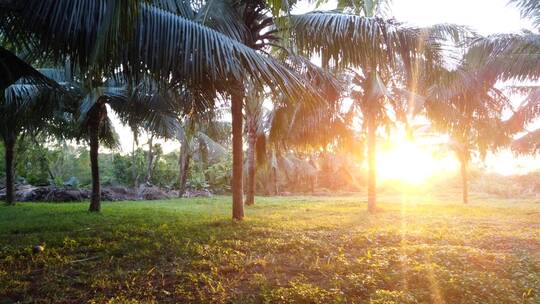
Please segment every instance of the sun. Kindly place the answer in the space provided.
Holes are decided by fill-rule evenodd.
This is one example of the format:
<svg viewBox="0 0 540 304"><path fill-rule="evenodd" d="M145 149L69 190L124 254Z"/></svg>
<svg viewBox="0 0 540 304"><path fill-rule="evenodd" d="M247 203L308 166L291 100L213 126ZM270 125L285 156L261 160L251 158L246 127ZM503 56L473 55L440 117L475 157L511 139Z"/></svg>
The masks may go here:
<svg viewBox="0 0 540 304"><path fill-rule="evenodd" d="M411 185L420 185L428 182L434 177L455 172L459 168L459 164L455 158L451 153L440 153L440 147L433 143L420 142L403 138L399 138L386 145L382 146L377 153L377 160L378 180L382 182L393 181Z"/></svg>

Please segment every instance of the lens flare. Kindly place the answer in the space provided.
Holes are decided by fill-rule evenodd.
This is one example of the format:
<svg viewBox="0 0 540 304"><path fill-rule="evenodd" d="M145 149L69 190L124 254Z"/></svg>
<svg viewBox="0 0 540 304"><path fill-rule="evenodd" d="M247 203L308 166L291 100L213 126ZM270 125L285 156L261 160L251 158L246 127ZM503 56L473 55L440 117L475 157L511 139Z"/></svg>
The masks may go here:
<svg viewBox="0 0 540 304"><path fill-rule="evenodd" d="M382 182L394 181L412 185L419 185L428 182L433 177L454 172L459 168L459 164L452 154L438 155L436 148L432 146L418 143L410 140L399 140L394 142L387 147L381 147L377 154L377 158L378 180Z"/></svg>

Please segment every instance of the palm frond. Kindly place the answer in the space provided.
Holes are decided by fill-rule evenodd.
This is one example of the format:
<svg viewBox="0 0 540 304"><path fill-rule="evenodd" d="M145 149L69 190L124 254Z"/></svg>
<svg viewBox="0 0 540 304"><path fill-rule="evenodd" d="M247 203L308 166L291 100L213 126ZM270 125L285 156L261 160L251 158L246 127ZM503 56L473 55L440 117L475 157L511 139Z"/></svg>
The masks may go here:
<svg viewBox="0 0 540 304"><path fill-rule="evenodd" d="M99 131L99 138L100 142L108 148L111 149L116 149L120 148L119 139L119 137L116 131L112 122L108 116L102 123L102 124Z"/></svg>
<svg viewBox="0 0 540 304"><path fill-rule="evenodd" d="M217 31L226 35L231 38L240 42L244 42L248 40L250 35L249 29L243 21L243 18L235 8L239 4L234 1L220 1L210 0L205 3L198 11L194 19L196 21Z"/></svg>
<svg viewBox="0 0 540 304"><path fill-rule="evenodd" d="M511 117L505 122L509 131L513 133L523 131L526 125L534 121L540 114L540 88L536 87L536 88L529 90L529 91L521 105L517 109Z"/></svg>
<svg viewBox="0 0 540 304"><path fill-rule="evenodd" d="M464 60L467 65L474 67L478 69L487 76L496 77L501 80L515 79L520 81L527 80L534 80L540 78L540 35L527 31L520 34L502 34L479 38L474 40L465 56Z"/></svg>
<svg viewBox="0 0 540 304"><path fill-rule="evenodd" d="M221 158L227 155L228 155L229 151L227 149L204 133L199 131L196 135L197 139L208 148L208 151L211 156L215 158Z"/></svg>
<svg viewBox="0 0 540 304"><path fill-rule="evenodd" d="M291 15L291 25L293 29L296 45L309 57L320 54L324 65L330 65L344 67L352 65L359 67L395 66L400 55L403 55L401 61L408 61L407 66L413 66L413 63L421 57L433 60L441 60L440 53L440 44L427 32L421 29L405 26L393 20L384 20L380 18L371 18L332 11L330 12L313 12L301 15Z"/></svg>
<svg viewBox="0 0 540 304"><path fill-rule="evenodd" d="M67 55L78 65L83 68L98 68L111 74L111 70L122 65L126 73L137 74L148 71L158 79L175 81L213 88L224 87L227 80L242 80L249 77L291 96L300 97L311 94L302 80L277 61L260 54L241 43L207 27L150 4L138 2L139 6L132 36L123 34L122 26L115 30L107 30L107 40L122 41L122 45L117 47L112 46L103 53L101 58L92 61L94 54L99 53L99 36L103 28L109 28L109 18L127 23L133 14L119 19L110 13L107 0L28 0L23 7L17 7L3 11L0 26L6 32L22 32L39 39L40 50L48 52L59 61Z"/></svg>
<svg viewBox="0 0 540 304"><path fill-rule="evenodd" d="M58 84L53 81L44 75L11 52L1 47L0 48L0 73L3 77L0 77L0 91L15 83L15 82L24 77L26 82L31 82L35 84L50 87L59 88Z"/></svg>
<svg viewBox="0 0 540 304"><path fill-rule="evenodd" d="M540 150L540 129L539 129L529 132L523 136L513 141L511 147L513 151L519 154L537 154Z"/></svg>
<svg viewBox="0 0 540 304"><path fill-rule="evenodd" d="M510 3L512 3L516 5L521 11L523 17L530 18L533 22L536 27L540 26L540 3L536 0L510 0Z"/></svg>
<svg viewBox="0 0 540 304"><path fill-rule="evenodd" d="M150 1L154 5L160 8L175 14L191 20L195 18L196 14L194 6L201 6L203 1L181 0L152 0Z"/></svg>

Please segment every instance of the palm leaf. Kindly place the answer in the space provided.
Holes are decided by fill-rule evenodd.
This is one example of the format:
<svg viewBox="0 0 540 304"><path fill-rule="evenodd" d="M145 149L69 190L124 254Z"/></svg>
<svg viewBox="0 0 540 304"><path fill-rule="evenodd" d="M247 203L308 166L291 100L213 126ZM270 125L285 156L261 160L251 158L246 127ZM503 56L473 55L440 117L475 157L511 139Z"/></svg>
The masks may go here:
<svg viewBox="0 0 540 304"><path fill-rule="evenodd" d="M507 127L510 132L518 132L523 131L526 125L534 121L540 114L540 86L530 90L522 103L510 118L506 122Z"/></svg>
<svg viewBox="0 0 540 304"><path fill-rule="evenodd" d="M536 0L510 0L510 3L514 3L520 10L521 8L522 16L527 18L531 18L535 26L539 27L540 25L540 3Z"/></svg>
<svg viewBox="0 0 540 304"><path fill-rule="evenodd" d="M0 76L0 91L2 91L23 77L24 77L26 82L31 82L35 84L50 87L59 88L58 84L53 81L41 73L11 52L1 47L0 48Z"/></svg>
<svg viewBox="0 0 540 304"><path fill-rule="evenodd" d="M301 97L312 94L300 78L274 59L263 56L246 46L214 30L153 5L140 2L132 36L126 35L120 26L109 29L111 23L107 18L112 18L118 22L127 22L131 15L119 19L109 12L107 0L28 0L23 7L16 6L3 10L0 26L6 32L21 32L36 37L39 41L40 49L49 52L56 60L61 60L67 55L83 69L91 67L100 69L107 72L122 65L126 73L137 74L148 70L155 78L186 83L196 86L215 88L220 86L225 87L223 82L229 80L242 80L249 77L291 96ZM98 42L102 28L107 28L107 40L123 41L122 46L112 47L101 53L98 48L102 45ZM102 54L102 58L92 60L95 53Z"/></svg>
<svg viewBox="0 0 540 304"><path fill-rule="evenodd" d="M513 141L511 147L513 151L519 154L537 154L540 150L540 129L539 129L529 132L523 136Z"/></svg>
<svg viewBox="0 0 540 304"><path fill-rule="evenodd" d="M416 28L404 26L398 22L331 11L332 12L313 12L301 15L291 15L291 25L293 29L296 45L309 57L320 54L323 64L345 67L350 65L357 66L395 66L400 55L407 54L401 60L408 61L407 66L413 66L413 62L423 56L435 60L440 60L440 45L429 32Z"/></svg>
<svg viewBox="0 0 540 304"><path fill-rule="evenodd" d="M505 34L493 35L486 37L478 38L473 41L464 59L467 64L480 70L486 75L494 76L501 80L515 79L520 80L534 80L540 78L540 35L530 32L524 32L520 34Z"/></svg>

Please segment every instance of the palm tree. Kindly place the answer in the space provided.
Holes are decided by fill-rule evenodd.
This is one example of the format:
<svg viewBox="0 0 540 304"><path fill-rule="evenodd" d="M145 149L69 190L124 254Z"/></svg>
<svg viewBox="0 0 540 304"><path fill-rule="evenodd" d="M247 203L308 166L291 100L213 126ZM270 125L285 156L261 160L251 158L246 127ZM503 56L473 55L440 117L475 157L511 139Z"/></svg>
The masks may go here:
<svg viewBox="0 0 540 304"><path fill-rule="evenodd" d="M51 132L60 137L88 141L90 148L90 161L92 180L92 190L89 211L94 212L99 212L101 208L101 190L98 158L100 142L111 148L117 147L117 137L111 120L108 115L109 108L117 114L123 124L129 125L134 130L143 128L155 135L170 138L175 134L178 124L175 117L174 106L175 98L170 98L158 90L158 84L147 77L140 79L136 83L119 75L114 75L107 79L102 74L78 73L76 78L71 73L72 69L67 65L61 69L49 69L57 77L62 76L62 84L70 93L69 103L65 108L69 114L58 118L61 127L55 127Z"/></svg>
<svg viewBox="0 0 540 304"><path fill-rule="evenodd" d="M538 1L532 0L510 0L510 3L512 3L516 5L520 10L521 8L522 15L523 17L530 18L535 26L540 27L540 5Z"/></svg>
<svg viewBox="0 0 540 304"><path fill-rule="evenodd" d="M185 116L181 123L177 137L180 143L179 168L179 197L185 195L187 181L189 176L190 164L198 146L200 160L203 165L203 170L205 170L208 155L220 157L224 156L227 152L226 148L216 141L210 138L217 134L215 131L222 128L228 132L228 128L224 128L224 122L218 121L212 112L200 115ZM218 130L217 133L224 133Z"/></svg>
<svg viewBox="0 0 540 304"><path fill-rule="evenodd" d="M323 99L319 101L297 102L285 96L272 96L264 93L262 89L252 86L248 86L245 106L246 132L248 142L246 168L247 174L246 205L254 205L256 166L255 155L260 165L265 163L266 133L269 133L270 144L274 145L273 149L281 150L286 148L313 149L326 146L335 141L342 133L343 128L336 128L342 120L339 116L341 104L339 100L343 85L329 72L317 66L304 57L289 54L284 58L288 65L317 89ZM265 99L273 101L273 109L265 109L264 104ZM273 168L277 173L277 168Z"/></svg>
<svg viewBox="0 0 540 304"><path fill-rule="evenodd" d="M0 132L6 151L5 155L6 183L6 203L11 205L15 202L13 168L14 150L17 139L23 134L28 133L36 134L42 131L55 117L58 113L63 111L60 96L64 92L57 83L29 65L6 49L0 47L0 72L4 76L0 80Z"/></svg>
<svg viewBox="0 0 540 304"><path fill-rule="evenodd" d="M193 18L195 12L190 1L175 2L175 6L169 1L158 0L150 1L69 0L60 2L52 0L33 0L23 3L12 1L4 1L0 3L2 17L0 27L7 38L18 45L25 46L30 39L38 48L62 62L67 54L74 63L83 70L90 69L102 72L110 72L121 65L126 69L126 73L139 74L149 71L155 78L181 84L188 83L195 87L209 87L225 91L228 80L242 80L247 75L258 82L277 86L279 90L295 95L294 90L302 87L302 81L274 59L261 55L245 45L188 18Z"/></svg>
<svg viewBox="0 0 540 304"><path fill-rule="evenodd" d="M351 127L351 115L342 111L343 105L338 98L334 103L328 103L314 107L305 103L292 103L286 102L276 103L275 107L264 116L263 123L263 133L257 136L256 145L256 150L258 165L262 166L263 184L272 185L272 193L279 194L278 180L286 178L291 187L296 180L308 185L313 192L315 186L317 171L315 162L318 154L323 154L331 149L334 153L347 149L348 144L352 142L354 131Z"/></svg>
<svg viewBox="0 0 540 304"><path fill-rule="evenodd" d="M510 131L508 128L509 122L502 121L501 117L504 111L512 109L510 101L504 92L497 88L499 75L491 73L482 66L472 64L470 60L471 56L470 52L476 52L476 49L468 49L457 67L450 69L435 65L428 71L417 69L416 76L415 92L405 91L405 100L414 100L413 108L406 111L410 114L425 109L425 114L435 129L450 136L449 148L454 151L459 162L462 182L462 199L464 204L468 203L468 166L473 153L477 153L483 159L488 151L495 151L508 143Z"/></svg>
<svg viewBox="0 0 540 304"><path fill-rule="evenodd" d="M510 108L509 100L493 86L472 85L468 90L460 90L449 96L438 96L439 100L435 99L426 101L426 110L427 116L438 130L449 134L451 139L449 147L455 152L460 165L460 169L462 184L462 200L465 205L469 202L468 193L468 167L472 154L477 151L480 157L484 158L488 151L494 151L506 145L509 141L506 125L500 118L504 110Z"/></svg>
<svg viewBox="0 0 540 304"><path fill-rule="evenodd" d="M260 54L269 54L272 48L280 50L288 50L285 46L281 45L276 26L280 25L273 16L277 14L284 3L268 3L264 1L238 1L227 0L223 1L209 1L199 10L195 20L199 20L203 23L242 43ZM246 102L246 94L254 94L246 89L253 88L261 91L265 88L262 82L256 79L265 76L261 74L238 81L233 81L229 90L231 105L233 140L233 218L240 219L244 216L242 183L243 159L242 139L243 107ZM293 100L306 102L315 99L322 99L317 95L322 95L322 90L310 85L308 81L291 61L286 60L283 64L291 73L297 76L299 80L305 84L305 88L301 90L302 94L291 94L286 91L279 92L273 89L274 95L284 95ZM253 159L251 158L247 160L250 165L247 194L247 203L251 204L253 200L254 182ZM249 139L253 147L253 133ZM248 154L253 156L252 149L248 149ZM249 126L250 132L253 130L253 126Z"/></svg>
<svg viewBox="0 0 540 304"><path fill-rule="evenodd" d="M345 12L316 12L291 16L292 37L297 47L308 57L320 55L323 65L344 68L353 67L359 69L360 90L358 96L361 100L367 133L369 174L368 179L368 210L373 213L376 208L376 167L375 154L377 129L381 124L381 118L385 117L386 104L392 100L387 97L388 88L398 83L414 92L418 70L429 71L432 65L438 66L442 63L441 42L448 37L461 38L463 28L449 25L440 25L425 29L404 26L393 20L386 20L379 17L373 17L383 3L379 1L363 1Z"/></svg>
<svg viewBox="0 0 540 304"><path fill-rule="evenodd" d="M245 131L247 140L246 163L246 195L245 204L249 206L255 204L255 188L256 166L255 160L256 152L256 144L259 137L264 136L265 129L265 125L267 114L263 105L265 96L261 89L250 87L248 87L246 91L245 113L246 127Z"/></svg>
<svg viewBox="0 0 540 304"><path fill-rule="evenodd" d="M537 81L540 77L540 34L528 30L518 34L498 34L485 37L479 37L472 42L464 58L464 65L470 70L475 71L476 78L484 82L481 86L476 85L472 91L481 92L486 90L478 90L478 88L488 88L498 81ZM502 123L503 131L499 123L494 123L499 131L494 133L492 129L485 130L484 141L488 139L496 139L523 131L526 131L525 126L540 116L540 94L537 86L521 86L520 91L527 94L525 100L509 119ZM540 28L540 6L537 0L511 0L510 4L515 4L522 12L522 16L532 20L535 27ZM533 131L512 142L512 149L518 153L535 153L537 142L537 131ZM486 102L485 106L493 103ZM466 200L464 191L464 202Z"/></svg>
<svg viewBox="0 0 540 304"><path fill-rule="evenodd" d="M128 125L143 125L147 131L154 135L171 139L177 131L178 125L171 100L157 91L157 86L146 80L131 86L127 82L116 79L112 79L99 86L94 86L85 96L79 111L79 121L89 142L92 177L92 193L89 211L99 213L101 205L101 197L98 160L99 142L100 137L111 138L105 134L110 134L112 130L112 124L108 116L107 105L116 112L122 122Z"/></svg>

